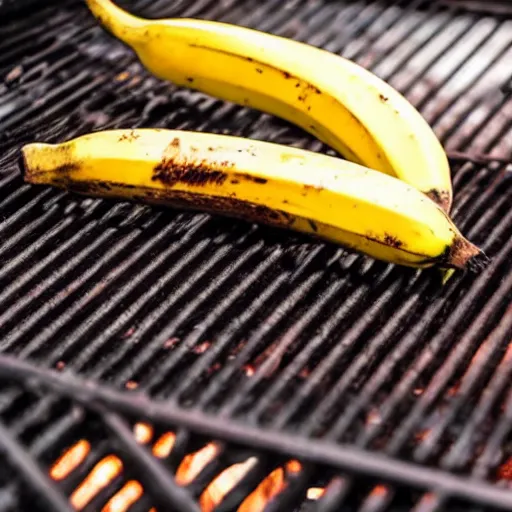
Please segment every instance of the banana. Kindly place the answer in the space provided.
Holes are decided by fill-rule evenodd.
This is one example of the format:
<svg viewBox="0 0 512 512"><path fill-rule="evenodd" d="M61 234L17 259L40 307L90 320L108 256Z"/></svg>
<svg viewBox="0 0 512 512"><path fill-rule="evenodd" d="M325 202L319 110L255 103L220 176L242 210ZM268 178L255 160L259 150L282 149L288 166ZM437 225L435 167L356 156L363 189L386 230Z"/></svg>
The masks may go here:
<svg viewBox="0 0 512 512"><path fill-rule="evenodd" d="M452 202L452 189L449 164L443 148L425 119L404 97L386 83L362 67L333 53L299 42L246 28L218 22L194 19L145 20L131 15L108 0L85 0L91 11L106 28L135 51L143 65L157 77L213 96L275 115L299 126L336 150L347 159L379 171L395 176L425 193L448 213Z"/></svg>
<svg viewBox="0 0 512 512"><path fill-rule="evenodd" d="M205 211L298 231L360 251L380 260L418 268L437 265L443 268L475 268L484 253L463 237L444 211L418 190L395 178L342 159L286 146L224 135L160 129L124 129L91 133L59 144L31 143L22 148L22 162L25 181L36 184L48 184L84 194L128 199Z"/></svg>

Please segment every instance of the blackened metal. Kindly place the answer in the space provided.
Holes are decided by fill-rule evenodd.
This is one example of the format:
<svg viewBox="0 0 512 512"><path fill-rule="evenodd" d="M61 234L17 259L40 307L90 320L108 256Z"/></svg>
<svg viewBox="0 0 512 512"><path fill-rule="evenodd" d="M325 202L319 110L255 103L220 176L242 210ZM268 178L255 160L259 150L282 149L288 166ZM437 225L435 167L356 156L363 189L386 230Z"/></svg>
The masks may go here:
<svg viewBox="0 0 512 512"><path fill-rule="evenodd" d="M30 486L30 490L52 510L59 512L72 512L72 509L65 498L55 487L51 480L38 465L37 463L21 444L11 435L4 425L0 421L0 452L4 458L3 463L10 465L18 471L22 479L26 485Z"/></svg>
<svg viewBox="0 0 512 512"><path fill-rule="evenodd" d="M167 402L152 401L139 393L136 399L128 393L101 386L93 381L84 382L68 374L63 376L49 370L37 368L29 363L7 356L0 356L0 376L22 383L42 386L63 396L70 397L98 412L108 409L171 428L182 427L212 438L252 448L279 453L285 456L341 469L348 469L352 471L423 488L440 490L453 496L468 499L475 503L490 505L508 510L512 510L512 497L509 492L487 484L471 482L455 476L441 474L426 467L416 466L353 448L319 440L312 443L300 436L255 427L245 424L207 415L199 410L185 410Z"/></svg>
<svg viewBox="0 0 512 512"><path fill-rule="evenodd" d="M166 471L162 465L151 454L147 449L136 442L132 432L121 418L112 412L102 411L102 418L106 426L115 436L116 441L120 446L125 456L138 472L139 478L145 489L150 492L157 506L164 510L171 510L175 507L184 512L200 512L200 509L190 495L176 484L172 475Z"/></svg>
<svg viewBox="0 0 512 512"><path fill-rule="evenodd" d="M315 447L314 435L330 444L341 442L403 460L407 467L426 463L439 480L454 473L478 486L508 485L511 450L507 440L512 427L509 286L507 261L512 257L510 138L512 134L507 89L512 43L509 16L471 14L458 2L343 2L297 2L288 10L279 0L223 2L199 0L192 3L160 1L133 4L134 12L152 17L195 16L238 23L320 45L353 59L388 80L419 108L446 146L451 160L455 193L453 216L460 229L491 256L494 264L479 278L457 275L442 288L433 272L417 274L297 237L211 217L88 199L23 184L14 163L20 144L36 140L59 141L96 129L154 126L232 133L326 152L326 147L284 122L158 81L144 72L130 51L99 28L81 3L47 6L0 26L0 223L0 349L46 367L66 368L118 387L135 386L154 397L170 399L177 410L196 408L208 419L213 415L227 425L243 425L297 435L301 446ZM0 392L0 413L11 435L47 466L78 439L89 439L93 449L81 466L57 486L68 496L105 455L120 450L116 435L54 394L38 397L19 386L6 386ZM302 505L308 510L453 510L453 490L398 484L391 467L383 480L347 467L328 471L304 458L300 474L287 476L287 487L269 505L277 509L302 501L308 486L328 486L323 499ZM236 461L255 456L258 461L219 505L234 508L274 469L287 459L272 450L244 449L229 442L186 489L195 501L215 474ZM143 480L140 458L132 448L123 449L125 471L91 501L85 510L98 510L119 490L127 477ZM181 428L165 466L175 472L185 456L212 440L188 427ZM22 503L17 477L8 483L0 471L0 503ZM150 489L133 507L148 510L154 502ZM93 426L99 424L103 437L97 438Z"/></svg>

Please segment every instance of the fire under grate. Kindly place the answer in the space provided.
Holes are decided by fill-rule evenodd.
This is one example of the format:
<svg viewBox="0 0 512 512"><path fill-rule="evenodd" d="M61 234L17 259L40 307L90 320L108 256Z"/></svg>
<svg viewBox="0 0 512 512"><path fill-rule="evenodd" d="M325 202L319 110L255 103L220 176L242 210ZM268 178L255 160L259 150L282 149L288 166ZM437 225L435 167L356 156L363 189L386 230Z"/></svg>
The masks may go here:
<svg viewBox="0 0 512 512"><path fill-rule="evenodd" d="M0 510L178 511L353 511L512 510L512 348L512 210L512 103L511 99L512 15L505 9L484 12L472 2L433 2L200 0L196 2L161 0L122 4L147 17L194 16L241 24L300 39L342 54L371 69L405 94L426 116L450 154L456 191L454 217L463 232L493 259L483 274L453 277L443 289L435 272L416 272L391 266L324 244L245 223L210 216L87 198L22 183L16 163L19 145L33 140L58 141L101 128L150 126L222 132L325 151L326 147L283 121L161 82L145 74L131 53L99 28L81 3L63 2L33 10L29 16L4 13L0 27L0 300L0 446L5 462L0 467Z"/></svg>

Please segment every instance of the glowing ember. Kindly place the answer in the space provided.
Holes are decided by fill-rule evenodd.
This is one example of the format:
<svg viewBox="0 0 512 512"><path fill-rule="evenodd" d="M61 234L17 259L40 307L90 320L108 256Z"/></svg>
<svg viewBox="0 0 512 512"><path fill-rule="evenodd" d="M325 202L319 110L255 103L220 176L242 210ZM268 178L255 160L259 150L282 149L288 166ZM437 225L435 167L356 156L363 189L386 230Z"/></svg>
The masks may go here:
<svg viewBox="0 0 512 512"><path fill-rule="evenodd" d="M269 502L285 488L284 472L282 468L277 468L261 482L258 486L242 503L237 512L263 512Z"/></svg>
<svg viewBox="0 0 512 512"><path fill-rule="evenodd" d="M451 397L455 396L458 392L460 387L461 382L460 381L458 382L447 390L446 395L447 397Z"/></svg>
<svg viewBox="0 0 512 512"><path fill-rule="evenodd" d="M307 492L307 498L310 500L316 500L320 499L323 495L326 489L322 488L309 488Z"/></svg>
<svg viewBox="0 0 512 512"><path fill-rule="evenodd" d="M50 477L58 481L65 478L84 461L90 451L91 447L89 442L82 439L66 451L53 465L50 470Z"/></svg>
<svg viewBox="0 0 512 512"><path fill-rule="evenodd" d="M302 468L301 464L297 461L296 460L292 460L287 462L286 467L287 471L291 473L296 473L300 472L301 468Z"/></svg>
<svg viewBox="0 0 512 512"><path fill-rule="evenodd" d="M414 436L416 441L423 441L428 438L431 432L431 430L430 428L426 428L417 432Z"/></svg>
<svg viewBox="0 0 512 512"><path fill-rule="evenodd" d="M299 374L298 374L300 378L305 379L306 379L310 376L311 372L311 371L308 367L304 367L304 368L300 370Z"/></svg>
<svg viewBox="0 0 512 512"><path fill-rule="evenodd" d="M173 448L176 437L174 433L168 432L160 437L155 443L153 447L153 453L156 457L160 458L164 458L168 456Z"/></svg>
<svg viewBox="0 0 512 512"><path fill-rule="evenodd" d="M177 471L176 476L176 482L180 485L186 485L192 482L206 465L218 454L219 449L217 445L210 443L198 451L188 455L184 458Z"/></svg>
<svg viewBox="0 0 512 512"><path fill-rule="evenodd" d="M153 434L153 430L152 426L146 423L138 423L134 425L134 434L135 438L138 442L142 444L146 444L152 440Z"/></svg>
<svg viewBox="0 0 512 512"><path fill-rule="evenodd" d="M132 505L143 495L143 488L139 482L132 480L124 485L107 503L103 508L101 512L126 512L129 508Z"/></svg>
<svg viewBox="0 0 512 512"><path fill-rule="evenodd" d="M216 506L220 503L233 487L237 485L240 481L256 462L256 458L250 458L247 461L231 466L218 475L207 488L200 497L200 504L202 512L210 512L214 510Z"/></svg>
<svg viewBox="0 0 512 512"><path fill-rule="evenodd" d="M497 475L499 479L510 480L512 480L512 457L510 457L498 468Z"/></svg>
<svg viewBox="0 0 512 512"><path fill-rule="evenodd" d="M206 342L201 343L193 348L193 352L197 354L201 354L207 351L211 345L212 344L208 341L204 341Z"/></svg>
<svg viewBox="0 0 512 512"><path fill-rule="evenodd" d="M243 368L247 376L250 377L254 375L255 371L254 367L250 365L245 365L244 368Z"/></svg>
<svg viewBox="0 0 512 512"><path fill-rule="evenodd" d="M137 388L138 387L138 383L130 380L131 381L127 381L125 385L126 388L132 390Z"/></svg>
<svg viewBox="0 0 512 512"><path fill-rule="evenodd" d="M165 341L163 345L165 347L163 348L169 349L173 348L179 343L180 339L175 337L174 337Z"/></svg>
<svg viewBox="0 0 512 512"><path fill-rule="evenodd" d="M116 82L117 81L124 81L130 77L130 76L129 72L125 71L120 73L115 77Z"/></svg>
<svg viewBox="0 0 512 512"><path fill-rule="evenodd" d="M116 455L108 455L101 460L92 470L84 480L73 493L70 498L71 505L77 510L83 509L102 489L106 487L121 473L123 466L121 461Z"/></svg>
<svg viewBox="0 0 512 512"><path fill-rule="evenodd" d="M382 485L376 485L371 492L370 497L380 497L385 496L388 492L388 490L386 486Z"/></svg>
<svg viewBox="0 0 512 512"><path fill-rule="evenodd" d="M379 411L376 409L372 409L368 412L366 420L366 424L370 426L373 425L377 425L381 424L382 420Z"/></svg>
<svg viewBox="0 0 512 512"><path fill-rule="evenodd" d="M83 510L97 494L123 472L123 463L116 455L108 455L97 464L72 494L70 500L72 507L76 510ZM242 503L237 512L262 512L271 500L286 488L285 475L301 471L301 464L295 460L290 460L285 465L272 471ZM257 459L253 457L243 462L232 465L217 476L208 486L199 498L201 512L213 512L226 496L241 480L256 463ZM180 485L186 485L192 482L209 462L219 454L219 445L210 443L201 449L185 457L176 472L176 482ZM89 442L82 440L73 446L55 463L50 472L50 476L56 480L62 480L85 459L91 448ZM103 506L102 512L127 512L133 504L139 500L143 494L143 487L138 481L130 480ZM153 445L153 453L156 457L163 458L169 455L177 438L173 432L167 432L158 438ZM141 422L134 425L134 437L139 443L146 444L151 443L154 435L153 426ZM320 499L326 489L320 488L310 488L306 494L310 500ZM158 512L153 508L149 512Z"/></svg>

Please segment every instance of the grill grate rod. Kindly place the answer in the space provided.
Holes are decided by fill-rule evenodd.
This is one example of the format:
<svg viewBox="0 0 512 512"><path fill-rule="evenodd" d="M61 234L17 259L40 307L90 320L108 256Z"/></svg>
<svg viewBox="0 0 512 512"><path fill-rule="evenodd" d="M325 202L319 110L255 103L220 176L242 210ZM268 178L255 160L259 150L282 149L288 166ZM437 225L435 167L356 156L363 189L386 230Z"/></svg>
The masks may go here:
<svg viewBox="0 0 512 512"><path fill-rule="evenodd" d="M512 495L509 491L481 482L441 473L432 469L374 454L359 449L318 440L313 444L306 438L292 434L254 427L232 420L221 418L195 410L187 410L169 402L154 401L143 395L117 391L88 380L78 378L67 373L61 374L49 369L36 367L28 362L8 356L0 356L0 377L7 378L34 388L45 387L61 395L75 400L85 407L102 414L105 407L109 410L130 415L171 428L182 427L206 436L264 451L271 451L292 458L372 476L384 480L431 490L484 505L512 511Z"/></svg>
<svg viewBox="0 0 512 512"><path fill-rule="evenodd" d="M136 441L131 430L122 419L116 414L103 410L101 414L105 423L123 450L123 456L129 459L138 471L139 478L145 489L149 490L153 498L161 508L161 510L173 510L175 506L182 512L200 512L199 508L188 492L177 485L173 477L147 449Z"/></svg>
<svg viewBox="0 0 512 512"><path fill-rule="evenodd" d="M24 448L9 432L3 423L0 420L0 454L6 457L13 467L18 470L21 476L27 483L49 507L54 512L73 512L71 508L62 494L56 488L50 479L44 473L31 456Z"/></svg>

